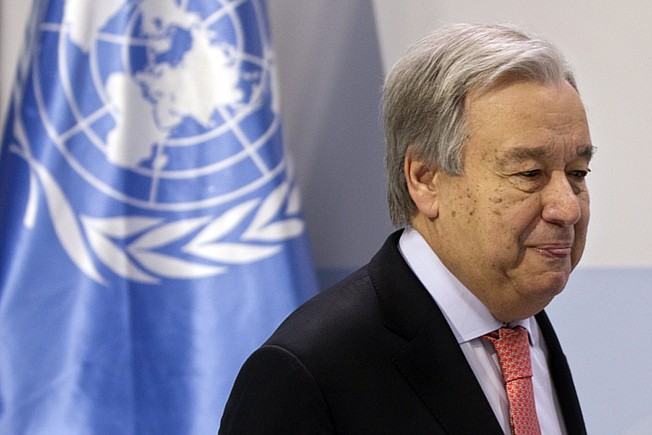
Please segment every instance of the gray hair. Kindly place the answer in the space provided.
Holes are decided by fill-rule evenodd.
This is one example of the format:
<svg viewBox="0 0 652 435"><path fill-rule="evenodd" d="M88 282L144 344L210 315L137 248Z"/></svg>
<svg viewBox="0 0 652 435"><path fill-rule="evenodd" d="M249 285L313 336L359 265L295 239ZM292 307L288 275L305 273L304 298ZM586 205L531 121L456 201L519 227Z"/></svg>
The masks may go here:
<svg viewBox="0 0 652 435"><path fill-rule="evenodd" d="M386 148L387 193L391 221L397 226L407 225L417 210L409 194L404 171L404 162L408 151L429 166L437 167L452 175L462 175L462 149L466 133L464 112L466 96L472 91L482 92L499 83L531 80L547 84L568 82L577 90L575 79L561 52L549 42L528 35L521 30L510 26L457 24L445 27L418 41L394 66L387 77L383 92L383 112Z"/></svg>

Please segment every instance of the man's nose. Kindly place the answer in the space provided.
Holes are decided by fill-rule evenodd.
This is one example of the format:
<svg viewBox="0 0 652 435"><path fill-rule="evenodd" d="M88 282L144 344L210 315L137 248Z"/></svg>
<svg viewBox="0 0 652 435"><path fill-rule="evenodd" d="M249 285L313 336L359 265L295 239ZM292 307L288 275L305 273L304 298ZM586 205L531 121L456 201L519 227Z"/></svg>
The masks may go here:
<svg viewBox="0 0 652 435"><path fill-rule="evenodd" d="M571 226L578 222L581 217L582 211L580 202L581 200L578 195L579 189L573 186L567 175L563 172L554 172L547 185L542 192L542 216L544 220L557 225L566 226Z"/></svg>

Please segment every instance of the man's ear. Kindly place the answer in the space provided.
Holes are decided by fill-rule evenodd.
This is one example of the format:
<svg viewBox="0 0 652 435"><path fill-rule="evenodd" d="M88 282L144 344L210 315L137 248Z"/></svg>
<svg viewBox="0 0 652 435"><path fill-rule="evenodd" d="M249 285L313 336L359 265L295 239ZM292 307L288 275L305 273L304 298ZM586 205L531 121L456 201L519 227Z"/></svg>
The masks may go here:
<svg viewBox="0 0 652 435"><path fill-rule="evenodd" d="M426 217L430 219L434 219L438 217L439 211L439 197L437 189L437 182L438 169L427 165L421 160L415 157L414 154L408 152L405 159L404 169L409 193L418 210Z"/></svg>

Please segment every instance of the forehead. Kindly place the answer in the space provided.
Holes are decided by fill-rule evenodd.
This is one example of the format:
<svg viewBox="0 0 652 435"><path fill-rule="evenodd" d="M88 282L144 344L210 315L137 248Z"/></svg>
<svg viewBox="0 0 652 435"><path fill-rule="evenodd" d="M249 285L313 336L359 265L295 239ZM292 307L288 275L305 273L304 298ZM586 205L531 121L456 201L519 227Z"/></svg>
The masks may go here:
<svg viewBox="0 0 652 435"><path fill-rule="evenodd" d="M480 93L470 93L465 102L465 121L467 133L466 147L489 152L504 159L540 159L552 156L562 149L567 157L578 157L590 159L593 148L591 144L588 126L583 105L575 89L567 83L547 85L533 82L519 82L502 86Z"/></svg>

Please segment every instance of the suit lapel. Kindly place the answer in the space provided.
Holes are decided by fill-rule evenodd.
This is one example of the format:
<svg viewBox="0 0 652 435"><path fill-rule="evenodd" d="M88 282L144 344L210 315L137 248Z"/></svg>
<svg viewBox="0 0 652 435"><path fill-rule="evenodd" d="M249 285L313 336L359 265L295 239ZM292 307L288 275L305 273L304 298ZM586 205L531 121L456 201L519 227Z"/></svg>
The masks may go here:
<svg viewBox="0 0 652 435"><path fill-rule="evenodd" d="M544 338L548 351L548 365L562 411L567 432L571 434L587 434L586 429L578 398L567 361L553 328L545 312L541 312L536 317L537 322Z"/></svg>
<svg viewBox="0 0 652 435"><path fill-rule="evenodd" d="M415 392L427 406L443 428L450 433L476 433L481 428L483 434L503 434L501 429L479 385L443 315L428 293L404 261L397 248L400 231L392 235L371 262L369 266L370 275L376 289L380 303L385 326L406 339L406 346L395 354L394 364Z"/></svg>
<svg viewBox="0 0 652 435"><path fill-rule="evenodd" d="M454 337L445 337L446 333L441 333L440 316L433 311L424 322L423 327L401 353L397 354L395 361L396 366L420 397L426 403L441 425L450 433L476 433L480 427L483 434L502 434L502 431L486 399Z"/></svg>

